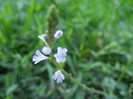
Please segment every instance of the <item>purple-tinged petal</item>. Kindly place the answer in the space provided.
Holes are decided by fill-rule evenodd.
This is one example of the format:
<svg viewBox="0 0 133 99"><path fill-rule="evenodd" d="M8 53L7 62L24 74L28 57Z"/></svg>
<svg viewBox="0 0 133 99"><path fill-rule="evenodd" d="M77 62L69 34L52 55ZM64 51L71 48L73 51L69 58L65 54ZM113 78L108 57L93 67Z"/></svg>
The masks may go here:
<svg viewBox="0 0 133 99"><path fill-rule="evenodd" d="M36 52L36 55L33 56L32 60L34 63L35 64L36 64L43 60L46 60L50 57L44 56L38 49Z"/></svg>
<svg viewBox="0 0 133 99"><path fill-rule="evenodd" d="M66 55L67 49L65 48L58 47L57 50L57 54L54 55L56 59L56 62L59 63L66 61L66 59L67 53Z"/></svg>
<svg viewBox="0 0 133 99"><path fill-rule="evenodd" d="M57 81L57 83L62 83L62 82L65 78L63 74L62 74L60 70L56 71L52 77L53 79Z"/></svg>
<svg viewBox="0 0 133 99"><path fill-rule="evenodd" d="M43 39L43 42L47 45L48 45L46 41L45 40L46 36L47 38L47 34L41 34L43 35L38 35L38 39L39 37L42 41Z"/></svg>
<svg viewBox="0 0 133 99"><path fill-rule="evenodd" d="M63 34L63 31L60 30L56 31L56 32L54 36L55 40L56 39L60 38Z"/></svg>

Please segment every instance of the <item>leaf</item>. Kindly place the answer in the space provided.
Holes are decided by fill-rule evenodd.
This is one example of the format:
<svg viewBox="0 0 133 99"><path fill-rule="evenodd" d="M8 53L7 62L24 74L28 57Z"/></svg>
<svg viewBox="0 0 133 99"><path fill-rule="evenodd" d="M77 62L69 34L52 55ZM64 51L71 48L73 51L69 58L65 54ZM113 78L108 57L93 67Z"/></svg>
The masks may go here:
<svg viewBox="0 0 133 99"><path fill-rule="evenodd" d="M54 90L55 87L54 80L52 79L53 73L53 69L50 64L47 63L46 65L48 72L49 77L50 79L51 85Z"/></svg>
<svg viewBox="0 0 133 99"><path fill-rule="evenodd" d="M85 72L86 71L88 71L97 67L99 67L103 65L103 63L101 62L95 62L93 63L81 64L78 65L84 69L81 70Z"/></svg>
<svg viewBox="0 0 133 99"><path fill-rule="evenodd" d="M16 90L18 86L18 84L13 84L15 85L12 85L6 89L6 94L7 96L14 92Z"/></svg>
<svg viewBox="0 0 133 99"><path fill-rule="evenodd" d="M0 41L2 44L6 44L7 43L7 39L6 38L3 34L1 30L0 31Z"/></svg>
<svg viewBox="0 0 133 99"><path fill-rule="evenodd" d="M76 94L75 99L84 99L85 97L85 92L82 90L77 90Z"/></svg>

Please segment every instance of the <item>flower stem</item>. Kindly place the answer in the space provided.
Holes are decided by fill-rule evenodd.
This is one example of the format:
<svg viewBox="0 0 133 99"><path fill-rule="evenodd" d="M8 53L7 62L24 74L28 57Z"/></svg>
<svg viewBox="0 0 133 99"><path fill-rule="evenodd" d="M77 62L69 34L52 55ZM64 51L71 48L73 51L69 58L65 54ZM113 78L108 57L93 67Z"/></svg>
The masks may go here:
<svg viewBox="0 0 133 99"><path fill-rule="evenodd" d="M96 93L102 95L107 96L107 93L103 92L104 91L97 90L93 88L91 88L87 86L84 84L83 84L78 80L74 78L73 78L71 74L66 72L60 65L61 64L59 64L52 58L53 56L51 53L50 57L51 55L51 62L55 65L56 65L57 68L61 70L64 75L65 73L66 78L67 77L73 82L77 84L84 89L89 91L91 93Z"/></svg>

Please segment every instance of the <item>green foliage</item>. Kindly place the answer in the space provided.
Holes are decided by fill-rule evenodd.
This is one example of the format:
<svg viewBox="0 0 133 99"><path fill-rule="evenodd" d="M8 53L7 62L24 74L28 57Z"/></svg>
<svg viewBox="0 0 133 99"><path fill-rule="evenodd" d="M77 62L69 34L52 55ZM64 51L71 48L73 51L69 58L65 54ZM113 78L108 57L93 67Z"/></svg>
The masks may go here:
<svg viewBox="0 0 133 99"><path fill-rule="evenodd" d="M133 4L132 0L74 0L8 0L0 0L0 99L45 99L49 98L52 99L59 98L72 99L82 99L86 98L95 99L132 99L133 97L133 45ZM41 49L44 44L37 37L37 35L45 33L48 28L47 20L48 16L47 14L49 7L54 4L55 4L58 10L53 19L60 23L56 24L49 23L49 25L57 25L57 28L64 31L63 37L56 43L54 50L56 52L56 47L59 46L66 47L68 50L67 62L63 64L66 71L72 73L73 76L84 83L89 87L93 87L99 90L104 91L108 93L108 97L104 97L100 95L96 94L90 94L90 92L83 90L77 85L73 84L67 77L62 84L56 84L51 78L55 70L55 66L45 61L38 63L40 64L34 65L32 62L32 57L37 49Z"/></svg>

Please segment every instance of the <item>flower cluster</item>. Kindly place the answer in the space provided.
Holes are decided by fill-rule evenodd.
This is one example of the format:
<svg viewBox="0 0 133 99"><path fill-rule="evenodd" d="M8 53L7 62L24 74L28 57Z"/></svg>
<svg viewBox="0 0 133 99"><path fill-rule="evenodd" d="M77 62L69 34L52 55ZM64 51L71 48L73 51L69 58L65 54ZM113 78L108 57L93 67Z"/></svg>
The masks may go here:
<svg viewBox="0 0 133 99"><path fill-rule="evenodd" d="M52 51L52 50L49 45L46 41L48 35L46 34L41 34L43 35L39 35L38 38L40 38L45 44L45 45L42 49L42 53L38 50L36 51L36 55L33 56L32 60L34 63L35 64L36 64L43 60L50 60L49 54L50 55ZM66 61L67 51L67 49L65 48L59 47L57 48L57 52L55 55L54 53L54 57L57 63L61 63ZM62 83L62 82L65 78L63 74L62 75L61 70L57 70L59 71L56 71L52 78L58 82L56 83ZM55 41L63 35L63 31L59 30L57 31L56 31L52 39L56 40Z"/></svg>

